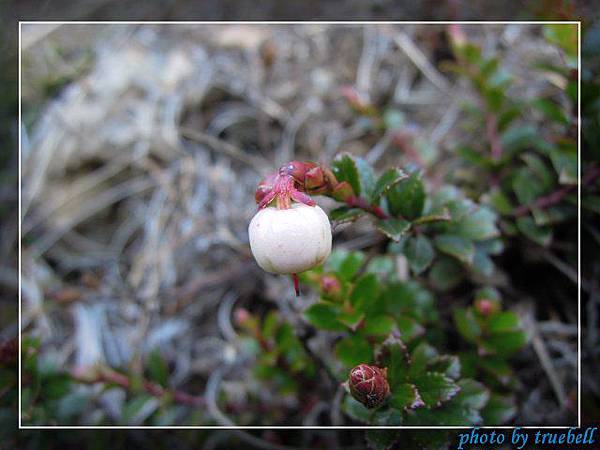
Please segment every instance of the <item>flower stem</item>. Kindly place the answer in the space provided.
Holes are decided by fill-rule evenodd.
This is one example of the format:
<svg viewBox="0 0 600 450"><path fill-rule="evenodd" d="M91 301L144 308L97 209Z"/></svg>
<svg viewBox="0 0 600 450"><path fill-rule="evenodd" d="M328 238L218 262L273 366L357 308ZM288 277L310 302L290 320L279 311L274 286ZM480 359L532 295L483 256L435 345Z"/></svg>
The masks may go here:
<svg viewBox="0 0 600 450"><path fill-rule="evenodd" d="M296 273L292 273L291 275L293 280L294 288L296 296L297 297L299 297L300 293L299 288L299 281L298 277Z"/></svg>

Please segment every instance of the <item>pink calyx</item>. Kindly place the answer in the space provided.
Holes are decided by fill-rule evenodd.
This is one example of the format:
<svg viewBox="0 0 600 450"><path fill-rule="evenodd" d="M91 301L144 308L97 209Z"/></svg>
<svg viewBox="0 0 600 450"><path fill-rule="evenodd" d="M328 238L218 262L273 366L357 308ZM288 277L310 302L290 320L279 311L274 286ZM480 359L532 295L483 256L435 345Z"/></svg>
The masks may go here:
<svg viewBox="0 0 600 450"><path fill-rule="evenodd" d="M310 206L314 206L316 203L312 198L297 188L296 183L293 176L284 173L280 173L274 178L273 183L270 187L270 190L267 189L258 206L258 209L262 209L268 206L272 201L276 199L278 209L287 209L291 208L291 200Z"/></svg>

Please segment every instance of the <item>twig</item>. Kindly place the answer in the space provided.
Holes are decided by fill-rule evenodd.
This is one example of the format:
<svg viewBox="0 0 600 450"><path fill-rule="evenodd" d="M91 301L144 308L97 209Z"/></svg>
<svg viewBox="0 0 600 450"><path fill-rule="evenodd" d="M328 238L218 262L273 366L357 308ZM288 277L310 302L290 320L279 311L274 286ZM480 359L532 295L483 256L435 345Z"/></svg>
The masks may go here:
<svg viewBox="0 0 600 450"><path fill-rule="evenodd" d="M182 127L180 130L183 136L194 141L208 146L215 150L220 151L251 166L256 172L262 175L270 169L272 164L264 158L248 154L241 149L228 142L222 140L207 134L186 127Z"/></svg>
<svg viewBox="0 0 600 450"><path fill-rule="evenodd" d="M346 202L349 206L361 209L375 216L380 219L387 219L390 217L378 206L370 204L367 200L361 197L351 196Z"/></svg>
<svg viewBox="0 0 600 450"><path fill-rule="evenodd" d="M417 47L409 36L405 32L401 32L394 35L394 40L397 44L411 60L423 73L438 89L445 91L449 89L449 84L443 76L429 61L422 51Z"/></svg>
<svg viewBox="0 0 600 450"><path fill-rule="evenodd" d="M160 385L147 380L142 380L142 386L144 391L153 396L158 398L171 397L175 402L192 407L199 407L205 404L204 399L200 396L196 396L182 391L165 389ZM109 369L101 368L95 377L90 377L84 374L79 373L74 370L70 372L71 379L81 383L90 384L102 383L118 385L126 390L132 390L131 381L127 376Z"/></svg>
<svg viewBox="0 0 600 450"><path fill-rule="evenodd" d="M488 112L486 115L486 131L487 137L491 147L491 153L493 160L498 161L502 156L503 150L498 131L497 119L495 114Z"/></svg>
<svg viewBox="0 0 600 450"><path fill-rule="evenodd" d="M557 373L545 343L538 332L535 320L531 314L526 314L526 322L524 324L530 333L532 346L541 364L544 371L548 377L549 381L561 407L565 407L568 400L564 387Z"/></svg>
<svg viewBox="0 0 600 450"><path fill-rule="evenodd" d="M208 380L206 387L205 395L208 412L219 425L230 427L235 426L235 423L220 410L217 403L217 397L224 373L224 367L219 367L213 371ZM299 448L270 443L262 439L256 437L242 430L232 430L241 440L254 447L269 450L300 450Z"/></svg>
<svg viewBox="0 0 600 450"><path fill-rule="evenodd" d="M539 198L529 205L522 205L514 210L514 216L519 217L523 216L528 213L531 209L544 209L557 204L568 194L572 191L576 189L577 185L567 185L549 194ZM600 165L596 165L591 167L582 179L581 183L582 187L592 183L600 176Z"/></svg>
<svg viewBox="0 0 600 450"><path fill-rule="evenodd" d="M236 265L226 268L226 270L220 270L199 276L192 279L184 285L172 290L169 296L177 299L175 302L166 305L166 315L174 315L193 301L198 292L211 288L230 281L234 279L239 279L242 275L246 275L252 267L254 263L248 260L244 260Z"/></svg>

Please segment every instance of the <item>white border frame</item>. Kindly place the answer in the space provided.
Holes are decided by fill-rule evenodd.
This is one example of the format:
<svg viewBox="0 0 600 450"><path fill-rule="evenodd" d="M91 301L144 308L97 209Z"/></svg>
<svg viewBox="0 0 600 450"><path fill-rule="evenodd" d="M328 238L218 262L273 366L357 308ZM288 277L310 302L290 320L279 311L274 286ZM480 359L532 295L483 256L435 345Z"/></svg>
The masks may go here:
<svg viewBox="0 0 600 450"><path fill-rule="evenodd" d="M576 425L553 426L402 426L241 426L84 426L44 426L22 425L21 382L21 347L22 343L21 318L22 311L21 278L22 264L21 241L22 222L21 209L22 192L21 185L21 158L22 104L21 99L22 63L21 52L22 25L106 25L110 24L125 25L234 25L238 24L251 25L372 25L383 24L392 25L396 24L411 25L440 25L457 24L472 25L517 24L521 25L568 24L577 25L578 35L578 103L577 107L578 121L578 169L578 184L577 188L578 200L578 230L577 283L578 291L577 295L578 305L577 315L578 319L578 347L577 369L578 375L577 428L581 428L581 275L581 68L581 21L569 20L563 21L386 21L284 21L18 21L18 127L19 162L18 213L19 246L18 255L19 276L18 281L19 336L18 399L19 411L18 430L43 429L177 429L227 429L231 430L274 429L329 429L333 430L346 429L370 430L375 429L409 429L413 430L424 429L461 430L481 429L512 430L516 428L541 430L546 429L574 429Z"/></svg>

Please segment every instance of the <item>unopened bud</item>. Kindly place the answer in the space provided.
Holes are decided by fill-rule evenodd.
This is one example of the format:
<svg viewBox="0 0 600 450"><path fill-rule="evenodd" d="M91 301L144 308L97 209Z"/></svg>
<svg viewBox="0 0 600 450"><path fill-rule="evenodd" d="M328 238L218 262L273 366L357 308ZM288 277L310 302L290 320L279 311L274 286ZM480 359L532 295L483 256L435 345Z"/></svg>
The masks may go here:
<svg viewBox="0 0 600 450"><path fill-rule="evenodd" d="M370 409L376 408L381 406L390 393L390 389L387 379L387 368L382 368L361 364L353 368L350 372L348 383L348 387L351 394L354 398Z"/></svg>
<svg viewBox="0 0 600 450"><path fill-rule="evenodd" d="M303 184L304 182L305 176L308 171L316 166L316 164L308 161L303 162L301 161L292 161L280 167L279 172L280 175L288 175L293 177L296 182Z"/></svg>
<svg viewBox="0 0 600 450"><path fill-rule="evenodd" d="M475 308L478 313L485 317L487 317L493 314L499 310L499 306L498 302L490 299L484 298L475 300Z"/></svg>
<svg viewBox="0 0 600 450"><path fill-rule="evenodd" d="M307 190L312 191L320 189L325 185L324 174L323 170L319 167L314 167L306 172L305 177L304 183Z"/></svg>
<svg viewBox="0 0 600 450"><path fill-rule="evenodd" d="M321 279L320 287L324 294L331 295L337 295L341 290L341 284L338 279L334 276L328 275L324 275Z"/></svg>
<svg viewBox="0 0 600 450"><path fill-rule="evenodd" d="M247 323L247 322L251 317L251 316L248 310L242 307L239 307L234 310L234 319L235 323L239 326L242 326Z"/></svg>

